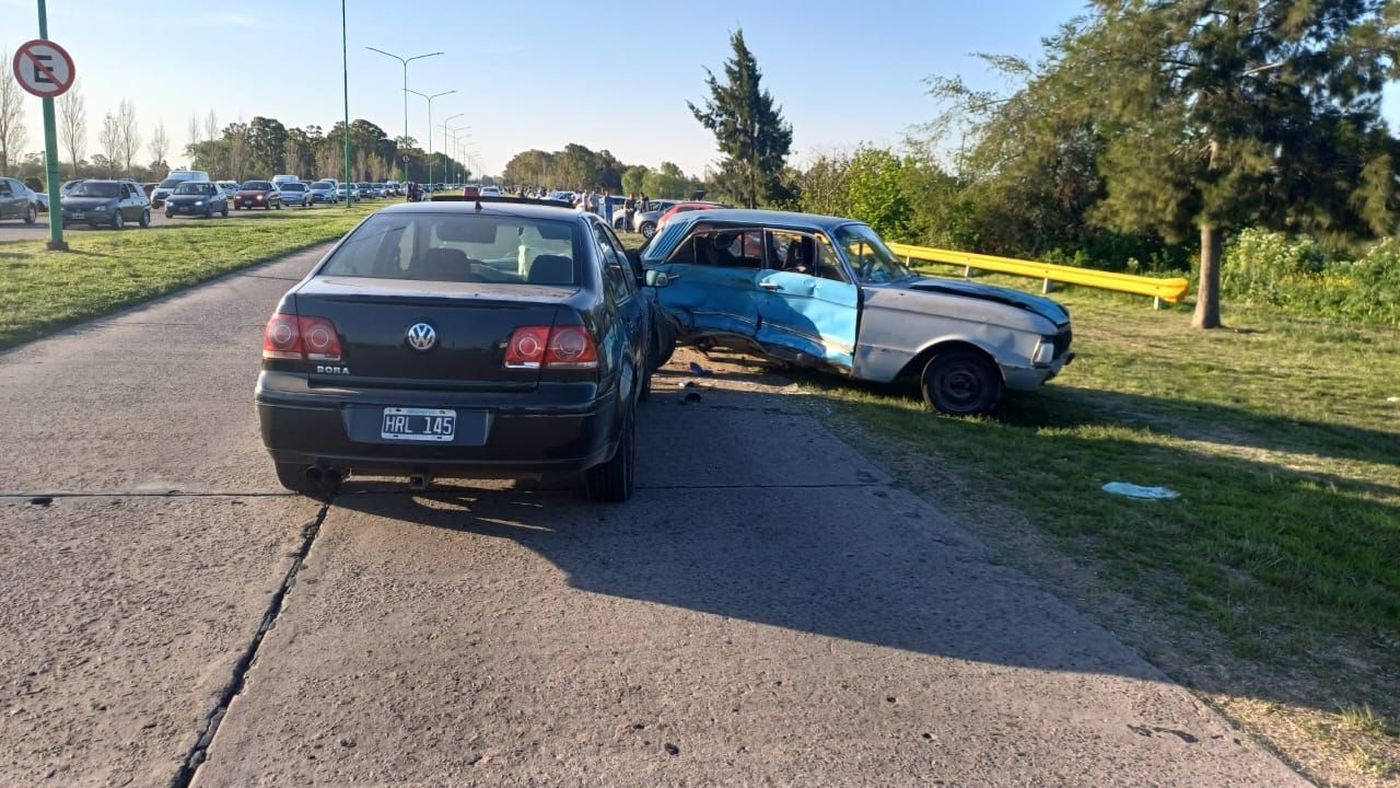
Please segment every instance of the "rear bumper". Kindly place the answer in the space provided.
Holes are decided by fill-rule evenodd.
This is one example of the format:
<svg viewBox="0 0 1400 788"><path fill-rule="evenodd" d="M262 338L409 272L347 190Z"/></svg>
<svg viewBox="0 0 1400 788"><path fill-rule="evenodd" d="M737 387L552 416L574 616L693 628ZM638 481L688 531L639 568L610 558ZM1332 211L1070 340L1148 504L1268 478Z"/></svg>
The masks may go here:
<svg viewBox="0 0 1400 788"><path fill-rule="evenodd" d="M503 477L586 470L611 458L615 450L618 421L615 393L571 401L553 394L431 394L421 391L365 390L336 394L278 391L266 385L268 372L259 381L256 402L263 444L275 461L335 468L358 473L408 474L413 473L474 478ZM483 445L395 443L368 442L351 439L352 419L361 419L385 407L404 406L453 408L463 415L486 412L489 425Z"/></svg>

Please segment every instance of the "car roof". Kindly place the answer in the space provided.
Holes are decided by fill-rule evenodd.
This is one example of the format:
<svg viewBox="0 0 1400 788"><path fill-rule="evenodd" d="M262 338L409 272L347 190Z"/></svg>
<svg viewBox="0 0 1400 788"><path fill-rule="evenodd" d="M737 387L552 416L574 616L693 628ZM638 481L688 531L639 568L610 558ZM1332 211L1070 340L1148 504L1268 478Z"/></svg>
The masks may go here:
<svg viewBox="0 0 1400 788"><path fill-rule="evenodd" d="M513 202L482 201L480 213L486 215L509 216L544 219L579 221L582 215L576 210L559 206ZM462 200L437 200L415 203L398 203L381 209L376 213L449 213L476 214L478 202L470 199Z"/></svg>
<svg viewBox="0 0 1400 788"><path fill-rule="evenodd" d="M743 223L763 225L776 225L789 228L828 231L840 226L859 222L854 219L784 211L743 209L706 209L695 211L689 211L679 215L673 221L683 220L689 223L707 219L731 223Z"/></svg>

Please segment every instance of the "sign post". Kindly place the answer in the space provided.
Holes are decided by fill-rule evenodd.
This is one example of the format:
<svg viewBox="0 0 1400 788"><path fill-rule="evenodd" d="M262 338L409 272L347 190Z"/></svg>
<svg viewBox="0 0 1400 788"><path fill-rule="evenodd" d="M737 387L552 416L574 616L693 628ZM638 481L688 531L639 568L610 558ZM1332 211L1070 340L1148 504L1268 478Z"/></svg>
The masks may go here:
<svg viewBox="0 0 1400 788"><path fill-rule="evenodd" d="M59 168L54 98L63 94L73 86L76 72L72 58L61 46L47 40L47 24L44 0L38 0L39 38L24 43L17 48L12 64L12 70L20 86L28 92L41 98L46 152L45 156L49 210L50 239L47 247L54 250L64 250L68 248L63 238L63 226L60 187L61 179Z"/></svg>

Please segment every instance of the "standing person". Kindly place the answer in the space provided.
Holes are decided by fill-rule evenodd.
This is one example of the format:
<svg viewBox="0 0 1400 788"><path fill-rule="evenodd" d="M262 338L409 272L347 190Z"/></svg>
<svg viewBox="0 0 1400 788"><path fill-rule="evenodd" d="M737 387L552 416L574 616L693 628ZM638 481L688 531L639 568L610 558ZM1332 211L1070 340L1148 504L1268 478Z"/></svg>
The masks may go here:
<svg viewBox="0 0 1400 788"><path fill-rule="evenodd" d="M645 213L650 211L650 201L648 195L644 192L643 192L640 199L640 212Z"/></svg>
<svg viewBox="0 0 1400 788"><path fill-rule="evenodd" d="M607 194L603 193L601 196L601 201L602 215L608 227L613 227L613 206L612 202Z"/></svg>
<svg viewBox="0 0 1400 788"><path fill-rule="evenodd" d="M637 202L635 193L630 193L624 203L624 229L629 232L633 231L633 221Z"/></svg>

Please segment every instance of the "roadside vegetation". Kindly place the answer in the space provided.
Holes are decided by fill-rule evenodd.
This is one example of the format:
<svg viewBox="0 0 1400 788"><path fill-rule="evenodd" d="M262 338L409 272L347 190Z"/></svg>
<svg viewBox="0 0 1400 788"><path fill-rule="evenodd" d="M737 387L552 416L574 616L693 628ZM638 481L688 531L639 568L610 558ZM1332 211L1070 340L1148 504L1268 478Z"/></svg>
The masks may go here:
<svg viewBox="0 0 1400 788"><path fill-rule="evenodd" d="M1154 312L1144 300L1072 289L1056 295L1074 314L1076 361L1042 391L1011 396L993 419L953 419L927 413L914 385L895 390L846 384L826 376L803 376L805 389L834 403L851 438L997 548L1006 559L1048 582L1091 612L1179 681L1200 691L1315 776L1342 784L1387 784L1400 779L1400 662L1400 440L1400 330L1309 321L1268 308L1233 306L1227 330L1192 333L1185 311ZM1167 501L1129 500L1100 490L1110 480L1169 487L1182 497Z"/></svg>
<svg viewBox="0 0 1400 788"><path fill-rule="evenodd" d="M70 232L66 236L71 252L47 251L43 241L21 241L0 244L0 350L71 324L174 292L220 275L304 249L340 237L374 209L363 204L347 211L342 208L321 208L308 211L286 211L226 220L190 220L173 225L121 231Z"/></svg>

